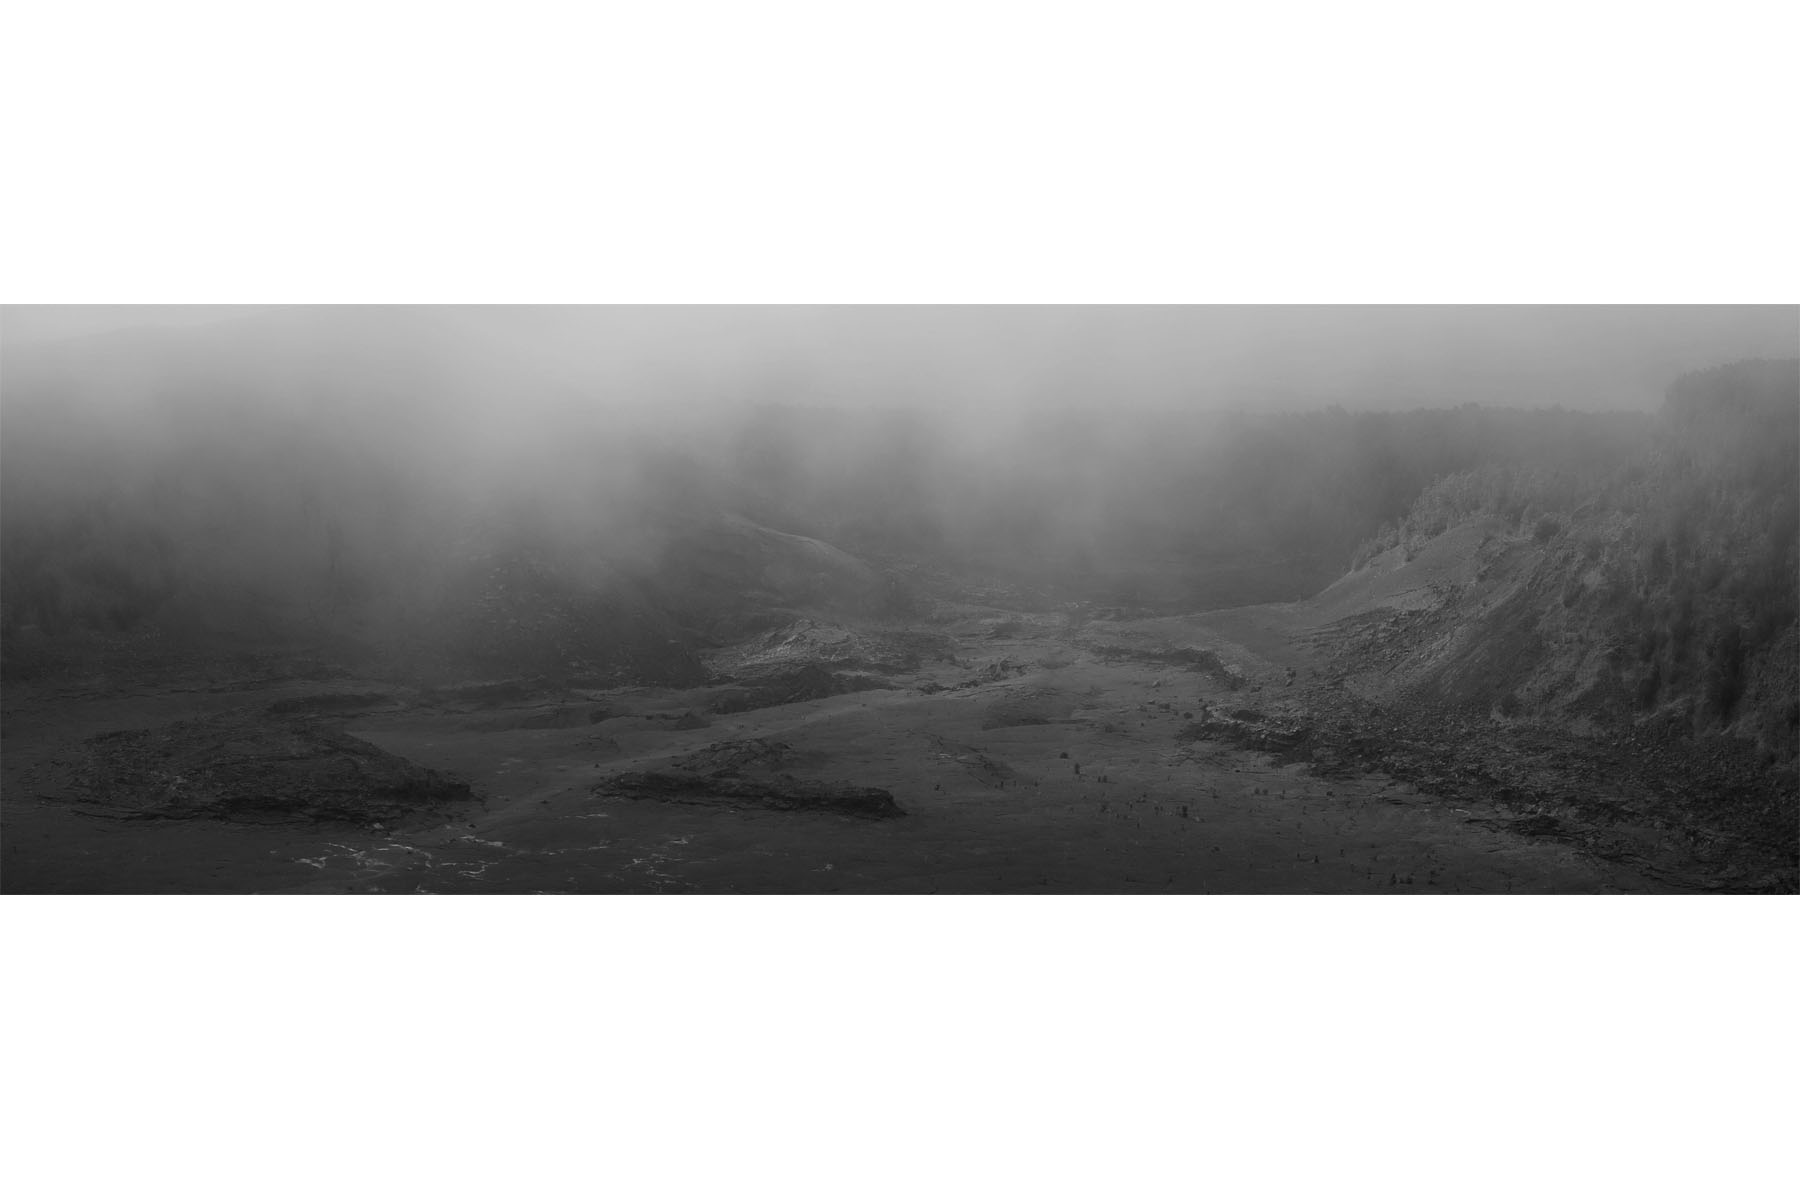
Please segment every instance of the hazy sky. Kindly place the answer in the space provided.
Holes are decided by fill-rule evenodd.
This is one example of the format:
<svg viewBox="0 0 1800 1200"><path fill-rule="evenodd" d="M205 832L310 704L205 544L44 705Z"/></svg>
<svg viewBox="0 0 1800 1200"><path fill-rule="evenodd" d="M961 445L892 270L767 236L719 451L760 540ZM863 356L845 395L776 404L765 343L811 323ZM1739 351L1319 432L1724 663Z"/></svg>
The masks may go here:
<svg viewBox="0 0 1800 1200"><path fill-rule="evenodd" d="M10 349L135 327L182 327L195 338L236 338L235 322L289 324L309 330L362 331L379 342L391 329L443 331L459 354L481 357L500 372L512 365L572 387L637 388L656 380L728 399L788 399L812 403L925 403L949 406L1076 403L1302 408L1338 403L1351 408L1399 408L1466 403L1622 408L1655 406L1672 378L1686 371L1746 357L1790 357L1800 354L1800 309L1775 307L1289 306L1106 307L852 306L784 307L452 307L417 309L272 309L250 307L12 306L0 313L0 337Z"/></svg>

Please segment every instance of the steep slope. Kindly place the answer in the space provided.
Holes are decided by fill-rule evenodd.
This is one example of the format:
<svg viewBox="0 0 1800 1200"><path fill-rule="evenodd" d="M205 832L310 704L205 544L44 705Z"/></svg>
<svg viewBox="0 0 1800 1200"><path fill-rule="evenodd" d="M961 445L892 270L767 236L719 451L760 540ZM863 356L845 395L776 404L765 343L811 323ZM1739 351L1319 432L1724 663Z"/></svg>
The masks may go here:
<svg viewBox="0 0 1800 1200"><path fill-rule="evenodd" d="M1722 733L1752 742L1772 762L1792 762L1800 748L1800 682L1796 678L1796 624L1800 605L1800 364L1751 363L1686 379L1673 390L1654 451L1619 471L1591 477L1489 469L1446 478L1428 490L1402 525L1368 548L1356 570L1305 606L1323 622L1387 609L1415 612L1413 619L1387 614L1346 640L1339 667L1373 697L1408 698L1498 714L1613 726L1649 722L1694 733Z"/></svg>
<svg viewBox="0 0 1800 1200"><path fill-rule="evenodd" d="M1716 861L1762 861L1791 884L1800 837L1796 766L1800 750L1800 485L1800 364L1754 364L1714 372L1676 386L1651 453L1612 472L1553 475L1493 467L1446 478L1427 490L1406 520L1364 549L1354 570L1315 598L1268 616L1310 647L1322 679L1308 697L1316 718L1357 729L1363 758L1393 770L1414 767L1556 811L1599 827L1630 819L1715 848Z"/></svg>

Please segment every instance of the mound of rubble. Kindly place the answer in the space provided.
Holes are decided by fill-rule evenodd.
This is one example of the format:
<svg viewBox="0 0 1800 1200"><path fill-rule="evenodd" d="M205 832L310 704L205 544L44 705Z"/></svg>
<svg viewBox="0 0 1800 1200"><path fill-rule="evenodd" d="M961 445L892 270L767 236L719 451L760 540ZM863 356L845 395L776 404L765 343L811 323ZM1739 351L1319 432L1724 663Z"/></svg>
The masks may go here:
<svg viewBox="0 0 1800 1200"><path fill-rule="evenodd" d="M691 773L714 775L739 775L748 772L773 772L796 765L805 758L788 743L766 738L731 739L714 743L678 759L672 764L676 769Z"/></svg>
<svg viewBox="0 0 1800 1200"><path fill-rule="evenodd" d="M754 807L782 811L824 811L871 819L886 819L905 815L889 791L879 788L798 779L785 770L808 760L787 744L769 739L744 739L714 743L679 759L668 770L620 774L595 786L595 794L669 802L712 805L727 808Z"/></svg>
<svg viewBox="0 0 1800 1200"><path fill-rule="evenodd" d="M276 720L238 712L150 729L119 731L88 738L75 778L80 812L127 819L224 819L260 822L344 822L369 825L396 821L472 799L468 783L423 767L321 723L302 719Z"/></svg>

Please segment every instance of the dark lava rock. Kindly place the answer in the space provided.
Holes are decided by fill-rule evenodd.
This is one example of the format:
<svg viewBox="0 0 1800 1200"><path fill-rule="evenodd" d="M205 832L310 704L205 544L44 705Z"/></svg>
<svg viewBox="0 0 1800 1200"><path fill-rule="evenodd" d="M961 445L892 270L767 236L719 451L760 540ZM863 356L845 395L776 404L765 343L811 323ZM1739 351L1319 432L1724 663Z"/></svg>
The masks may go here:
<svg viewBox="0 0 1800 1200"><path fill-rule="evenodd" d="M868 676L832 673L814 664L810 664L792 673L770 677L751 687L734 688L725 692L712 705L711 711L722 715L820 699L859 691L885 689L892 685Z"/></svg>
<svg viewBox="0 0 1800 1200"><path fill-rule="evenodd" d="M714 775L734 775L749 771L770 771L794 764L802 757L787 743L765 738L750 738L717 742L676 760L673 765L678 771Z"/></svg>
<svg viewBox="0 0 1800 1200"><path fill-rule="evenodd" d="M784 770L818 758L795 750L790 744L767 738L722 740L675 760L668 771L622 774L596 786L595 792L645 799L735 807L747 805L778 810L828 811L868 818L889 818L905 815L885 789L800 780Z"/></svg>
<svg viewBox="0 0 1800 1200"><path fill-rule="evenodd" d="M469 784L418 765L318 722L228 714L146 730L118 731L87 739L86 758L74 776L82 812L120 818L153 819L213 818L263 822L338 821L362 824L389 822L471 799Z"/></svg>
<svg viewBox="0 0 1800 1200"><path fill-rule="evenodd" d="M734 807L749 806L788 811L824 811L871 819L886 819L905 815L886 789L796 780L786 775L762 780L730 775L704 775L684 770L624 773L596 786L595 792L637 799Z"/></svg>
<svg viewBox="0 0 1800 1200"><path fill-rule="evenodd" d="M970 689L982 687L1027 673L1030 668L1026 664L1013 662L1009 659L1003 659L998 662L986 665L976 676L953 685L957 690Z"/></svg>
<svg viewBox="0 0 1800 1200"><path fill-rule="evenodd" d="M1303 749L1310 740L1310 732L1304 727L1279 720L1254 710L1240 708L1226 714L1209 708L1202 711L1199 719L1185 726L1177 736L1182 740L1213 740L1247 748L1279 753L1294 753Z"/></svg>
<svg viewBox="0 0 1800 1200"><path fill-rule="evenodd" d="M268 711L275 715L350 712L390 706L395 702L392 696L379 693L350 694L344 693L323 693L279 701L269 706Z"/></svg>
<svg viewBox="0 0 1800 1200"><path fill-rule="evenodd" d="M1506 826L1514 832L1527 836L1540 837L1554 837L1564 832L1561 821L1557 817L1545 814L1535 814L1506 821Z"/></svg>

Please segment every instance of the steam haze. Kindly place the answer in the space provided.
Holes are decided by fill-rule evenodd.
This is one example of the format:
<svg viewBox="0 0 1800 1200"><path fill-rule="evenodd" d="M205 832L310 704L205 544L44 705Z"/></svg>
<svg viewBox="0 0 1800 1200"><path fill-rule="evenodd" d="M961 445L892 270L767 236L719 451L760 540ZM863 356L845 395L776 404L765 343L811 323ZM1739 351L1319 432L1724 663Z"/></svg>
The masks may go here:
<svg viewBox="0 0 1800 1200"><path fill-rule="evenodd" d="M248 316L231 308L14 308L4 311L4 342L10 350L107 331L157 330L173 341L310 344L320 354L336 354L336 341L375 342L383 326L402 330L392 354L425 353L432 337L454 346L459 370L486 368L516 374L516 391L563 386L596 401L661 400L659 389L691 401L776 400L837 405L915 404L966 410L1084 404L1294 409L1336 404L1352 409L1399 409L1469 403L1602 409L1653 409L1673 376L1714 363L1791 354L1797 338L1793 310L1767 307L1081 307L453 308L264 309Z"/></svg>
<svg viewBox="0 0 1800 1200"><path fill-rule="evenodd" d="M1800 651L1800 365L1793 308L359 307L7 309L0 375L0 659L8 695L6 886L54 890L743 891L1793 891ZM170 830L158 851L121 828Z"/></svg>

